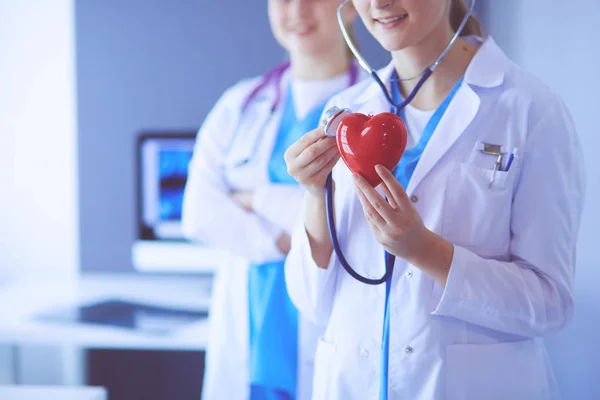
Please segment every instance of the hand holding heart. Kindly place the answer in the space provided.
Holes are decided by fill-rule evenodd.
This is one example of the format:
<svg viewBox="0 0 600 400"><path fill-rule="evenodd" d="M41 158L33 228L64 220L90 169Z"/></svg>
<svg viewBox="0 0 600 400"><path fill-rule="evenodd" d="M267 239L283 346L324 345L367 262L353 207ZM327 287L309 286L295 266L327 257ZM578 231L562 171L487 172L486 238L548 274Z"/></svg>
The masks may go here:
<svg viewBox="0 0 600 400"><path fill-rule="evenodd" d="M310 193L318 197L324 197L326 180L328 175L340 158L335 139L325 136L324 127L320 126L304 135L296 142L289 147L284 155L289 174L293 177Z"/></svg>
<svg viewBox="0 0 600 400"><path fill-rule="evenodd" d="M354 113L343 118L337 130L335 139L326 136L322 125L306 134L294 144L288 148L284 156L290 174L310 192L316 195L322 195L327 176L335 165L341 156L348 167L355 175L363 176L373 187L380 183L381 179L375 170L375 165L381 164L391 170L396 166L404 151L407 139L407 130L402 120L393 113L382 113L373 117L358 113Z"/></svg>
<svg viewBox="0 0 600 400"><path fill-rule="evenodd" d="M385 166L377 165L375 170L382 182L379 186L384 193L385 198L369 184L365 178L355 175L355 182L356 192L362 206L364 214L376 239L389 253L402 258L411 263L415 264L425 250L426 237L430 232L425 227L419 214L410 201L404 189L391 172Z"/></svg>
<svg viewBox="0 0 600 400"><path fill-rule="evenodd" d="M402 186L390 171L381 165L377 165L375 169L382 181L380 187L386 197L387 201L362 177L355 175L355 183L358 197L360 201L366 218L376 239L389 253L401 258L420 269L435 280L442 286L446 285L454 254L454 246L445 239L426 228L418 212L412 204Z"/></svg>
<svg viewBox="0 0 600 400"><path fill-rule="evenodd" d="M326 178L341 156L348 167L354 174L356 191L365 215L377 241L390 253L402 258L421 269L441 284L445 285L454 251L452 244L426 228L402 186L390 171L396 166L405 149L407 138L406 128L402 120L394 114L384 113L372 117L361 114L352 114L343 118L337 130L335 139L326 136L322 126L308 133L289 148L285 155L289 173L312 194L323 197ZM373 188L379 183L387 200Z"/></svg>
<svg viewBox="0 0 600 400"><path fill-rule="evenodd" d="M366 218L377 241L390 253L408 260L416 259L427 231L418 213L409 200L402 186L390 171L395 168L403 154L407 143L407 130L405 124L397 115L390 113L382 113L372 117L361 114L351 114L343 119L338 128L336 137L341 156L348 167L354 173L356 190ZM387 201L373 188L380 184Z"/></svg>

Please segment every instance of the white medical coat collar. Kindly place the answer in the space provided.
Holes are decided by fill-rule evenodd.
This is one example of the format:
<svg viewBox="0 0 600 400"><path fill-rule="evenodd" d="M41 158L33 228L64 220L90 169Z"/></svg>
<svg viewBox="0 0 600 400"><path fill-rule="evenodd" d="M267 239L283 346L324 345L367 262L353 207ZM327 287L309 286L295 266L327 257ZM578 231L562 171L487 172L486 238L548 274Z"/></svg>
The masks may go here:
<svg viewBox="0 0 600 400"><path fill-rule="evenodd" d="M468 67L465 73L464 82L469 85L487 88L491 88L499 86L504 82L504 76L510 65L510 61L491 37L483 39L477 37L472 36L465 38L469 41L482 43ZM381 95L381 90L376 82L372 82L361 95L355 100L359 104L368 102L375 96ZM389 87L391 77L394 70L393 61L379 70L378 74L385 83Z"/></svg>

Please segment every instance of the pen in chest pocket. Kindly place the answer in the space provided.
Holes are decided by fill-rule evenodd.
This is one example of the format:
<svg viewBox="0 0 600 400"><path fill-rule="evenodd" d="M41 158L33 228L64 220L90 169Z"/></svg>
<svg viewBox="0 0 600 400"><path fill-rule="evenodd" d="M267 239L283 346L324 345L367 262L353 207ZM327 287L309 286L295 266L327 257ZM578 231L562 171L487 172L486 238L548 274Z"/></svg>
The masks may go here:
<svg viewBox="0 0 600 400"><path fill-rule="evenodd" d="M495 179L496 171L501 170L503 155L504 155L502 146L494 144L486 143L479 143L479 150L484 154L496 156L496 160L493 168L492 173L488 187L488 188L492 189L491 188Z"/></svg>
<svg viewBox="0 0 600 400"><path fill-rule="evenodd" d="M509 156L505 169L505 171L509 171L510 168L514 160L514 158L518 156L518 148L514 148L512 152Z"/></svg>
<svg viewBox="0 0 600 400"><path fill-rule="evenodd" d="M492 171L492 175L489 183L488 188L491 188L495 178L496 172L501 169L503 154L501 153L497 155L496 161L494 167Z"/></svg>

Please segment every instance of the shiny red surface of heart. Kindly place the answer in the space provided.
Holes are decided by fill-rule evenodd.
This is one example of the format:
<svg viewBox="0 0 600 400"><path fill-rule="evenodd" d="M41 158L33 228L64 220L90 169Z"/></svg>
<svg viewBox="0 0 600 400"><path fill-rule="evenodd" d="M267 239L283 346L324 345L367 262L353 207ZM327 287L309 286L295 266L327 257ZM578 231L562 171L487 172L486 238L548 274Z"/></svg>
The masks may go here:
<svg viewBox="0 0 600 400"><path fill-rule="evenodd" d="M407 128L402 119L393 113L386 112L372 116L368 116L364 114L354 113L343 118L338 127L336 134L337 145L342 158L349 169L355 174L363 176L375 188L382 180L374 169L376 165L381 164L391 171L396 167L405 150L407 139Z"/></svg>

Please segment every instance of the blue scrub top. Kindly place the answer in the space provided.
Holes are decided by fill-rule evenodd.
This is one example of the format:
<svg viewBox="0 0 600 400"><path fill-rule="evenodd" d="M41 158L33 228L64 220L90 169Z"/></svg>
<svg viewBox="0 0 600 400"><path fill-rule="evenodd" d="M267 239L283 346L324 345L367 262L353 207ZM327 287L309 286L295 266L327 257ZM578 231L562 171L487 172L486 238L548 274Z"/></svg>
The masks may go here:
<svg viewBox="0 0 600 400"><path fill-rule="evenodd" d="M284 259L276 262L254 265L249 270L250 357L251 400L292 400L296 398L298 354L298 313L287 292L284 270ZM279 131L268 166L269 178L272 183L297 184L296 180L288 174L284 156L286 150L306 133L318 126L325 103L315 108L302 120L297 119L290 87L287 93Z"/></svg>

